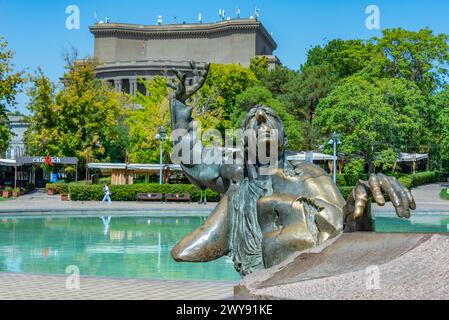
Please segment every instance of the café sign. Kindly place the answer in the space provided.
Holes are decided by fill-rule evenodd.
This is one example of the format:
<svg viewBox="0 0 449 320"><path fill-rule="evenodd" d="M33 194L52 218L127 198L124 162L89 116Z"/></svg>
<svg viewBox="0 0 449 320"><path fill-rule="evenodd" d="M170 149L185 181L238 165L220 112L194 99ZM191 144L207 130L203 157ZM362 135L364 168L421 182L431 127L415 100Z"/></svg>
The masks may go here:
<svg viewBox="0 0 449 320"><path fill-rule="evenodd" d="M33 159L33 163L50 163L48 162L55 164L61 163L61 159L58 157L34 157Z"/></svg>
<svg viewBox="0 0 449 320"><path fill-rule="evenodd" d="M49 159L53 164L70 165L75 165L78 163L78 159L75 157L62 157L40 156L34 156L32 157L21 157L17 158L17 164L27 165L34 164L38 164L49 163Z"/></svg>

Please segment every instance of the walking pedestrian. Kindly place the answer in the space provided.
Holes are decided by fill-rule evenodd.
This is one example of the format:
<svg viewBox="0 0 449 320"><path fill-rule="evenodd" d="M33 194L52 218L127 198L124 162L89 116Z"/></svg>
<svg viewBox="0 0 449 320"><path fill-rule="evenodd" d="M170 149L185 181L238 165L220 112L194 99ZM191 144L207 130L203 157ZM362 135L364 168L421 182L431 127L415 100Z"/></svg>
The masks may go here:
<svg viewBox="0 0 449 320"><path fill-rule="evenodd" d="M108 201L108 204L112 204L112 202L110 196L110 191L109 187L107 183L105 183L103 188L104 196L102 201L101 202L102 205L105 201Z"/></svg>

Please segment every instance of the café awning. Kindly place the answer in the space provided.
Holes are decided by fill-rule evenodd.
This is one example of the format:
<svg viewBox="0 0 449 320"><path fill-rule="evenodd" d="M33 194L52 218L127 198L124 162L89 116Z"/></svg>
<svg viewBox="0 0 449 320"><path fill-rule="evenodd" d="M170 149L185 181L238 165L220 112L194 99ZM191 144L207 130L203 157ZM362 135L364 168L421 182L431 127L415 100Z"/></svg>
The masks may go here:
<svg viewBox="0 0 449 320"><path fill-rule="evenodd" d="M3 166L16 166L16 160L6 159L0 159L0 165Z"/></svg>
<svg viewBox="0 0 449 320"><path fill-rule="evenodd" d="M398 163L403 162L414 162L423 160L427 160L429 158L428 154L410 153L400 153L397 161Z"/></svg>

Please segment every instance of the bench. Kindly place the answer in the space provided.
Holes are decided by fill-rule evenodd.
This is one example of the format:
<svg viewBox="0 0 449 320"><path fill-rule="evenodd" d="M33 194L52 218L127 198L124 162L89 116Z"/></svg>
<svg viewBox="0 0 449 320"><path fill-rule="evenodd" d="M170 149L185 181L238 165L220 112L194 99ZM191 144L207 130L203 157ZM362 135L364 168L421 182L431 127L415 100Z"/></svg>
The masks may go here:
<svg viewBox="0 0 449 320"><path fill-rule="evenodd" d="M177 202L190 202L191 200L189 192L184 194L166 194L165 197L166 201Z"/></svg>
<svg viewBox="0 0 449 320"><path fill-rule="evenodd" d="M137 201L163 201L163 197L162 194L156 193L138 193L137 196Z"/></svg>

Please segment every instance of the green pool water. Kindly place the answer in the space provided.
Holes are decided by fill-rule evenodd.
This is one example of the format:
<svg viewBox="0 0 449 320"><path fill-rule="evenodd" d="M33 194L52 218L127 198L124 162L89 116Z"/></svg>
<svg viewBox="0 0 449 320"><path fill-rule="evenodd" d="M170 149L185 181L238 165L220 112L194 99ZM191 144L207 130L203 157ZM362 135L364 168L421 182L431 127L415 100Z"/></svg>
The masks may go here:
<svg viewBox="0 0 449 320"><path fill-rule="evenodd" d="M112 217L109 222L107 217L71 218L52 217L48 218L0 218L0 272L36 273L43 274L64 274L68 266L77 266L82 275L173 280L238 280L239 276L234 270L232 261L228 257L209 263L194 264L188 263L177 263L170 257L170 251L179 240L205 222L205 217L143 217ZM384 213L376 216L376 232L430 232L434 233L449 232L449 213L415 213L410 220L399 219L392 213Z"/></svg>
<svg viewBox="0 0 449 320"><path fill-rule="evenodd" d="M449 212L413 212L410 219L400 219L392 212L375 215L375 226L376 232L382 233L386 232L399 233L404 233L408 232L415 233L449 233Z"/></svg>
<svg viewBox="0 0 449 320"><path fill-rule="evenodd" d="M160 218L148 217L112 217L108 225L108 218L93 217L85 218L0 218L0 272L11 272L53 274L64 274L67 267L73 265L79 267L80 275L86 275L176 280L239 280L239 275L234 270L232 262L228 257L209 263L196 264L175 262L170 255L170 251L179 240L202 224L205 218L201 217Z"/></svg>

